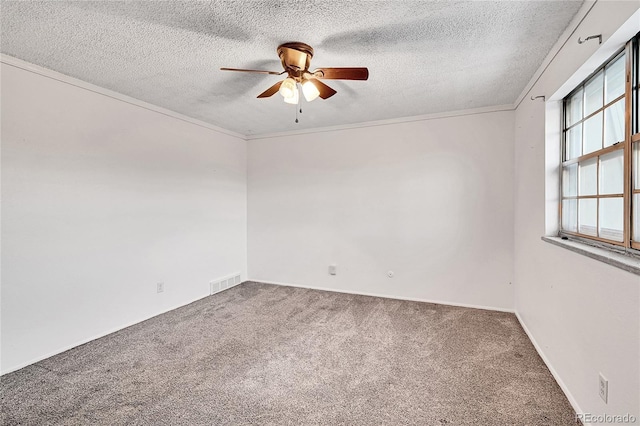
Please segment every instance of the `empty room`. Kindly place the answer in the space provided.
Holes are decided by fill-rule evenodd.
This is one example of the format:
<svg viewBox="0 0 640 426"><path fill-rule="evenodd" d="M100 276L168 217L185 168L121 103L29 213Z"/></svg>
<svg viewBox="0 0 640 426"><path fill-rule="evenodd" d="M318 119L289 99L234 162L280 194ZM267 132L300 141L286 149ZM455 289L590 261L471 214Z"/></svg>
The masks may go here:
<svg viewBox="0 0 640 426"><path fill-rule="evenodd" d="M0 424L5 425L569 425L640 424L640 1L425 1L420 0L0 1L1 231L0 334Z"/></svg>

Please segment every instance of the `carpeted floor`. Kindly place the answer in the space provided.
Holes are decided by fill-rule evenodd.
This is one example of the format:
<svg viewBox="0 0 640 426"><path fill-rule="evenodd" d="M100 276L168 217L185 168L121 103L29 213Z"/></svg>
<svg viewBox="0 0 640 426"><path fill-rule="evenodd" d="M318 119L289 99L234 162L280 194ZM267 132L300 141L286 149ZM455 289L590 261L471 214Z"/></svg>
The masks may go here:
<svg viewBox="0 0 640 426"><path fill-rule="evenodd" d="M256 424L287 425L539 425L575 425L572 408L533 347L513 314L285 287L249 282L89 343L7 375L0 380L3 425L229 425Z"/></svg>

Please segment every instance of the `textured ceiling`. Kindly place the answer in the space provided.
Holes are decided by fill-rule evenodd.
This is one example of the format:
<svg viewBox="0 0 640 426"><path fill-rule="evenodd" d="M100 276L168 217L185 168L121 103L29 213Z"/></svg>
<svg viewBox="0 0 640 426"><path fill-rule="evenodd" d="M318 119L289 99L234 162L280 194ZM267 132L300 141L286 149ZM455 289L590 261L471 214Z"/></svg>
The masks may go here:
<svg viewBox="0 0 640 426"><path fill-rule="evenodd" d="M367 0L239 1L147 1L139 2L1 1L1 51L12 56L242 134L250 135L338 125L513 103L581 5L582 1L371 1ZM295 106L285 104L279 94L267 99L255 99L258 94L279 80L279 76L219 71L220 67L250 68L282 71L275 49L282 42L303 41L316 49L311 67L366 66L371 73L368 81L324 81L339 92L330 99L304 104L299 124L294 124Z"/></svg>

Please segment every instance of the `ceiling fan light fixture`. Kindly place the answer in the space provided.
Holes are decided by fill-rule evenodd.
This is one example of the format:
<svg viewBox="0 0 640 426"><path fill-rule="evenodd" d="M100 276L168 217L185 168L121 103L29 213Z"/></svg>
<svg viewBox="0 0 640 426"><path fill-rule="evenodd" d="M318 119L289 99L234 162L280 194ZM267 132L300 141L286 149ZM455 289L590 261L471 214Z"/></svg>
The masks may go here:
<svg viewBox="0 0 640 426"><path fill-rule="evenodd" d="M309 80L305 80L302 84L302 91L305 98L307 102L310 102L314 100L318 97L320 93L318 89L313 82Z"/></svg>
<svg viewBox="0 0 640 426"><path fill-rule="evenodd" d="M293 93L292 91L293 95L289 97L285 97L284 100L285 103L294 104L298 104L299 100L299 92L294 82Z"/></svg>
<svg viewBox="0 0 640 426"><path fill-rule="evenodd" d="M287 77L282 83L279 89L280 94L286 99L291 98L293 97L295 92L297 92L296 85L296 83L294 79L290 77Z"/></svg>
<svg viewBox="0 0 640 426"><path fill-rule="evenodd" d="M276 83L257 96L257 98L267 98L273 96L277 91L281 94L287 103L298 103L300 94L297 87L298 83L308 103L319 97L326 100L336 94L336 91L326 84L322 80L368 80L369 74L367 67L344 67L322 68L310 71L310 61L313 56L313 48L305 43L297 42L290 42L279 45L277 49L283 68L281 72L262 70L230 68L221 68L221 70L278 75L288 74L285 79Z"/></svg>

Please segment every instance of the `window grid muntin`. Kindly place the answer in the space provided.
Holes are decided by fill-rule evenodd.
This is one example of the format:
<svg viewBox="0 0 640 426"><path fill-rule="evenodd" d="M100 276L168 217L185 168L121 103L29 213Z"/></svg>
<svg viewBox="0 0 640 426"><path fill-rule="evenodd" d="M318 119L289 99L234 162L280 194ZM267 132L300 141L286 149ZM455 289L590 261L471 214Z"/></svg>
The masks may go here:
<svg viewBox="0 0 640 426"><path fill-rule="evenodd" d="M562 158L564 167L566 161L576 160L574 159L567 159L567 152L566 135L569 130L579 125L583 126L581 137L580 156L576 159L583 161L581 157L599 152L599 150L592 151L584 155L584 142L585 136L584 123L591 118L602 112L601 123L601 149L607 149L604 147L605 135L605 110L626 97L626 91L611 101L606 104L606 85L607 81L606 68L626 54L626 49L623 48L608 60L565 97L563 103L563 131ZM602 74L602 79L601 96L602 106L591 112L585 116L586 100L586 86L599 77ZM567 104L571 99L573 95L582 90L581 113L581 119L567 126L568 115L571 111ZM619 141L610 146L615 146L625 141Z"/></svg>
<svg viewBox="0 0 640 426"><path fill-rule="evenodd" d="M632 108L631 131L632 135L640 134L640 42L640 32L635 38L631 48L632 56L632 91Z"/></svg>
<svg viewBox="0 0 640 426"><path fill-rule="evenodd" d="M625 95L623 94L613 100L605 105L603 107L596 110L588 115L577 122L570 125L564 129L564 133L565 132L580 124L581 124L585 121L603 111L617 102L625 98Z"/></svg>
<svg viewBox="0 0 640 426"><path fill-rule="evenodd" d="M634 249L640 249L640 229L636 229L640 224L640 182L640 158L634 155L635 149L640 150L640 33L638 33L632 41L631 49L631 80L630 84L631 88L631 108L630 119L631 133L629 151L630 158L629 162L631 179L630 198L628 202L630 204L629 227L630 246Z"/></svg>
<svg viewBox="0 0 640 426"><path fill-rule="evenodd" d="M618 246L626 246L625 237L625 229L626 223L632 220L623 216L622 242L600 237L600 199L609 198L622 198L624 204L624 193L618 194L600 194L600 157L611 152L621 149L625 149L624 140L616 142L612 145L604 147L606 130L605 123L606 109L627 96L628 91L625 84L625 92L606 104L606 68L628 53L626 47L614 55L564 98L563 105L562 172L560 176L564 176L564 171L567 166L574 164L578 164L577 183L577 196L565 196L563 192L563 185L561 185L560 222L562 233L586 238ZM584 122L602 112L600 149L584 154L584 145L585 139ZM580 163L596 157L596 195L580 195ZM596 235L580 233L580 200L591 199L596 200L596 222L595 227ZM601 94L602 106L591 112L586 117L584 114L586 106L586 86L602 74L602 83ZM567 160L567 137L568 131L577 126L582 126L580 145L580 156ZM562 228L564 221L562 206L564 200L576 200L575 215L576 232L568 230ZM581 111L581 119L567 126L567 121L571 111L568 104L572 96L582 90ZM625 115L628 107L625 103ZM627 132L625 119L625 136ZM625 77L627 73L625 64ZM640 241L637 246L640 248Z"/></svg>

